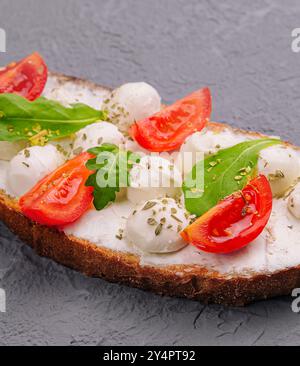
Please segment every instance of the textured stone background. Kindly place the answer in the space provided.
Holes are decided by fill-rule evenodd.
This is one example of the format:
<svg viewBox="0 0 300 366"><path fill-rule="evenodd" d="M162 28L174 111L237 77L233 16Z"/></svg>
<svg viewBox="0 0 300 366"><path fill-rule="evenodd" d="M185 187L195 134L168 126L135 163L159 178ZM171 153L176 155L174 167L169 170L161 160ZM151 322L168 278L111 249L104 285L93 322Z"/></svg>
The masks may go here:
<svg viewBox="0 0 300 366"><path fill-rule="evenodd" d="M261 1L137 0L108 0L104 1L70 0L35 1L31 0L0 0L0 26L7 31L7 54L0 54L1 65L36 50L43 54L51 69L90 79L101 84L115 86L126 81L145 80L157 87L164 99L169 102L203 85L211 86L214 101L213 116L217 121L228 121L234 125L279 135L299 144L300 55L291 51L291 30L300 26L300 1ZM0 313L0 344L121 345L251 345L300 344L300 316L290 310L291 298L287 297L261 302L241 309L230 309L219 306L205 306L196 302L166 298L95 279L90 279L36 255L0 225L0 285L7 291L7 313Z"/></svg>

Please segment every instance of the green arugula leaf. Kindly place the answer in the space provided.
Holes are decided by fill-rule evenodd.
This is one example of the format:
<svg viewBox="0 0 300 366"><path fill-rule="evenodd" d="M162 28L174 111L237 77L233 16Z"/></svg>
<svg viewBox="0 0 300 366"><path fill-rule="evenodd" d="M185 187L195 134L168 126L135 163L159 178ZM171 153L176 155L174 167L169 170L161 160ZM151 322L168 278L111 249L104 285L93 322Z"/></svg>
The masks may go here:
<svg viewBox="0 0 300 366"><path fill-rule="evenodd" d="M95 122L99 120L105 120L107 117L105 112L96 110L86 105L79 103L73 104L69 107L64 106L58 102L41 97L32 102L20 96L13 94L0 94L0 141L8 141L29 140L33 145L40 144L42 145L50 140L64 137L76 132L87 125Z"/></svg>
<svg viewBox="0 0 300 366"><path fill-rule="evenodd" d="M266 138L264 139L254 140L243 142L228 148L223 149L199 162L196 164L186 178L183 184L183 190L185 198L185 205L188 211L199 216L203 214L218 203L222 199L236 191L241 190L247 183L251 179L257 174L257 168L258 154L263 149L273 145L283 143L278 139L274 139ZM204 180L204 185L203 190L199 192L199 188L196 183Z"/></svg>
<svg viewBox="0 0 300 366"><path fill-rule="evenodd" d="M129 172L133 165L135 163L139 162L140 156L129 151L120 150L116 145L104 143L100 146L87 150L92 154L96 156L95 158L89 160L86 165L87 168L95 171L92 175L90 175L85 185L94 187L93 196L94 194L94 205L97 210L100 210L106 207L110 202L114 202L116 198L116 193L119 192L121 187L127 187L129 183Z"/></svg>

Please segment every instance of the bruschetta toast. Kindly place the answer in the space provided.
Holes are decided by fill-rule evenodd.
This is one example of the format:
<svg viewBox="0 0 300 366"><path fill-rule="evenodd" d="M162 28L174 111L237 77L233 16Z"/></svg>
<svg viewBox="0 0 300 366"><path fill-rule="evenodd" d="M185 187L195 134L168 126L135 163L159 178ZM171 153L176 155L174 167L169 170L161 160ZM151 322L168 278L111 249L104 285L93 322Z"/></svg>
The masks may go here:
<svg viewBox="0 0 300 366"><path fill-rule="evenodd" d="M87 81L54 73L48 73L47 82L42 88L43 99L37 90L30 89L30 98L13 90L1 90L1 75L0 71L0 149L0 219L17 235L34 249L39 255L47 257L90 276L98 277L166 295L184 297L210 303L240 306L253 301L290 293L300 285L300 188L298 184L300 173L300 153L298 148L279 139L210 121L210 96L204 88L175 103L171 109L161 107L161 100L155 89L144 83L129 83L113 91ZM99 179L104 161L100 159L103 152L112 159L128 157L129 150L132 155L124 166L126 184L121 185L121 160L114 160L109 170L117 175L115 187L100 186ZM183 153L198 153L187 164L183 164ZM149 171L154 177L154 185L142 185ZM160 178L170 178L171 186L162 185ZM70 123L59 124L58 118Z"/></svg>

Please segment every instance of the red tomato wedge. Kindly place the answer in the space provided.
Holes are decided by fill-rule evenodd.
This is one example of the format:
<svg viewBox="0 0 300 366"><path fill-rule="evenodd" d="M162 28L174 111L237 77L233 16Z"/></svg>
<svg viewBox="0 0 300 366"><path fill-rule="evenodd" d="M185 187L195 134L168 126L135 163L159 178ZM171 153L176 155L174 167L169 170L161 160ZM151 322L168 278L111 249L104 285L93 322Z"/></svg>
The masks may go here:
<svg viewBox="0 0 300 366"><path fill-rule="evenodd" d="M52 173L45 177L27 193L20 198L19 203L22 212L25 216L38 223L49 226L62 226L73 222L79 218L90 206L93 199L93 187L86 187L85 184L87 179L93 172L85 167L85 163L94 156L86 152L67 162Z"/></svg>
<svg viewBox="0 0 300 366"><path fill-rule="evenodd" d="M269 182L265 176L261 175L254 179L240 192L236 192L224 199L181 232L181 235L184 240L192 244L203 251L215 253L228 253L239 249L245 246L255 239L262 231L268 222L272 208L272 194Z"/></svg>
<svg viewBox="0 0 300 366"><path fill-rule="evenodd" d="M40 55L36 52L31 55L18 62L14 62L8 65L7 67L0 71L0 93L12 93L20 95L26 98L31 101L39 97L42 93L44 89L47 79L48 72L47 67L44 61Z"/></svg>
<svg viewBox="0 0 300 366"><path fill-rule="evenodd" d="M139 145L148 150L154 152L171 151L179 148L186 138L193 133L202 129L210 118L211 110L211 95L208 87L197 91L176 102L172 105L165 108L156 114L145 119L134 123L131 127L129 132L132 138L137 141Z"/></svg>

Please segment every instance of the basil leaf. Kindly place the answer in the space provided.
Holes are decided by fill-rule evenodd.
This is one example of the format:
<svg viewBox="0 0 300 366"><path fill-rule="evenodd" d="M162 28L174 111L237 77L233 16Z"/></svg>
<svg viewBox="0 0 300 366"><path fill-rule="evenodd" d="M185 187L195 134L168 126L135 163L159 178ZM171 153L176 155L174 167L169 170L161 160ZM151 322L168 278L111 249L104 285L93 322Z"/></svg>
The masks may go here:
<svg viewBox="0 0 300 366"><path fill-rule="evenodd" d="M105 112L96 110L86 105L80 103L74 104L69 107L64 106L58 102L41 97L32 102L18 95L12 94L0 94L0 141L8 141L29 140L34 144L43 144L50 140L70 135L74 133L87 125L107 118Z"/></svg>
<svg viewBox="0 0 300 366"><path fill-rule="evenodd" d="M86 165L87 168L95 171L92 175L90 175L85 185L94 187L93 196L94 194L94 205L97 210L100 210L106 207L110 202L114 202L116 198L116 193L119 192L121 187L128 186L129 180L129 172L135 162L139 162L140 158L138 155L128 151L120 150L116 145L104 143L100 146L87 150L97 157L89 160Z"/></svg>
<svg viewBox="0 0 300 366"><path fill-rule="evenodd" d="M251 179L256 175L257 169L258 153L263 149L273 145L283 143L278 139L274 139L267 138L243 142L228 148L223 149L199 162L196 164L186 178L183 184L183 190L185 198L185 205L188 211L199 216L203 214L218 203L222 199L236 191L242 189L247 183ZM199 192L196 183L202 181L204 180L203 192Z"/></svg>
<svg viewBox="0 0 300 366"><path fill-rule="evenodd" d="M120 189L117 187L106 187L105 189L101 188L98 188L96 180L96 174L92 174L88 179L86 183L86 186L90 186L94 187L93 195L94 197L93 203L96 209L100 210L106 207L109 202L114 202L116 198L116 194Z"/></svg>

